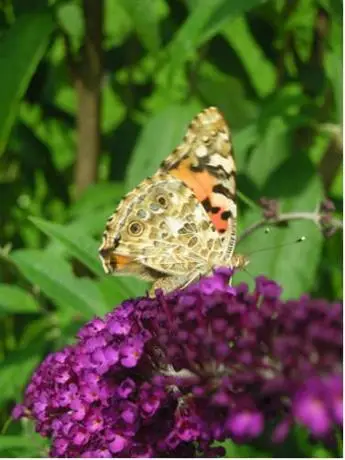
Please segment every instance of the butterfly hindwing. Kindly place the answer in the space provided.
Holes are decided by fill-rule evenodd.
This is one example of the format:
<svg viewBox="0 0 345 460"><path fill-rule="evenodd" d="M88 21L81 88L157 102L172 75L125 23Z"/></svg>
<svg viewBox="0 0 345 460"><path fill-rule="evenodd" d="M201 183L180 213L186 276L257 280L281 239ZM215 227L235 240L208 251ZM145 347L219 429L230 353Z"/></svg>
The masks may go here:
<svg viewBox="0 0 345 460"><path fill-rule="evenodd" d="M109 221L103 244L103 258L106 270L127 273L134 269L134 264L142 265L154 271L171 276L180 276L185 275L205 265L212 251L218 250L219 254L214 254L220 258L222 247L215 228L211 225L207 214L190 189L184 186L181 181L167 174L158 173L151 178L144 181L124 199L113 218ZM105 248L112 248L107 255Z"/></svg>

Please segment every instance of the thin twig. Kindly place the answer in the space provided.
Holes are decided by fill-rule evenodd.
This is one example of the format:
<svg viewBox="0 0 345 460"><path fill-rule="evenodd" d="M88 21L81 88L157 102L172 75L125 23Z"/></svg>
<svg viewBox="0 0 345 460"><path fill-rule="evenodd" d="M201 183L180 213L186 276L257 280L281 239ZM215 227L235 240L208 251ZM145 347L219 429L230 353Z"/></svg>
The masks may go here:
<svg viewBox="0 0 345 460"><path fill-rule="evenodd" d="M316 212L292 212L290 213L281 213L278 217L271 219L267 219L263 218L250 226L244 230L238 239L238 243L248 236L256 230L260 228L265 227L268 225L278 225L287 222L297 220L309 220L313 222L318 226L320 225L320 220L323 215ZM333 217L330 221L330 225L337 229L343 229L343 224L341 220Z"/></svg>

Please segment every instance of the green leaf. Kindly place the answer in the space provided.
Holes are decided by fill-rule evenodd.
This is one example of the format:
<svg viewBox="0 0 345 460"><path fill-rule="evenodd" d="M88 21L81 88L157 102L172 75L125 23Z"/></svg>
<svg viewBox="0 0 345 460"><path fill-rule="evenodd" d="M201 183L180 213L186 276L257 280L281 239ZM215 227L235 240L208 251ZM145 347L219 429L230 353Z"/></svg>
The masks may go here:
<svg viewBox="0 0 345 460"><path fill-rule="evenodd" d="M106 183L102 183L90 185L80 198L72 205L69 211L72 216L82 216L88 213L92 213L97 210L113 205L115 211L116 204L120 201L124 193L124 185L120 182L114 182L112 183L108 182Z"/></svg>
<svg viewBox="0 0 345 460"><path fill-rule="evenodd" d="M31 454L46 445L46 440L37 434L33 432L33 436L17 435L0 435L0 450L5 450L13 448L13 449L23 451L23 450L28 452L28 457L30 458Z"/></svg>
<svg viewBox="0 0 345 460"><path fill-rule="evenodd" d="M146 176L153 174L157 169L161 161L168 156L171 152L181 141L189 123L201 108L198 104L192 103L188 105L173 105L169 106L162 111L154 115L147 123L142 131L131 158L129 166L127 170L126 184L126 188L130 190L138 184Z"/></svg>
<svg viewBox="0 0 345 460"><path fill-rule="evenodd" d="M185 22L178 31L172 41L168 46L168 51L170 58L169 66L173 72L177 69L188 59L193 55L200 44L202 33L212 14L223 4L225 0L204 0L198 2L189 15Z"/></svg>
<svg viewBox="0 0 345 460"><path fill-rule="evenodd" d="M159 21L164 4L159 0L122 0L121 3L122 7L126 10L133 23L135 29L141 41L148 51L155 52L159 50L161 43L159 29Z"/></svg>
<svg viewBox="0 0 345 460"><path fill-rule="evenodd" d="M104 312L109 311L107 307L119 303L129 297L134 297L145 292L146 284L134 279L127 280L123 276L115 279L109 276L105 276L98 254L99 243L95 241L87 235L82 227L78 226L64 226L37 218L29 218L41 231L59 242L71 255L75 257L92 271L96 275L104 278L104 281L101 280L97 285L102 292L103 286L111 286L111 293L108 289L108 291L112 297L109 303L102 302ZM87 289L94 289L95 284L89 280L82 280L78 279L79 283L88 283ZM97 313L100 313L101 305L97 309ZM107 296L103 298L107 300Z"/></svg>
<svg viewBox="0 0 345 460"><path fill-rule="evenodd" d="M309 450L312 450L312 458L334 458L334 455L332 451L325 449L327 448L320 443L317 446Z"/></svg>
<svg viewBox="0 0 345 460"><path fill-rule="evenodd" d="M224 27L229 25L229 20L233 19L263 2L262 0L245 0L239 1L217 0L198 0L195 4L187 19L178 31L172 41L168 46L168 51L170 58L169 66L174 73L186 61L195 54L196 50L203 44L208 41L215 35L223 30Z"/></svg>
<svg viewBox="0 0 345 460"><path fill-rule="evenodd" d="M36 250L25 249L14 251L10 256L21 273L33 284L39 286L41 290L61 308L67 309L67 312L73 310L83 317L89 317L96 314L100 315L107 311L101 294L95 283L88 279L76 278L73 274L70 266L66 261L47 252Z"/></svg>
<svg viewBox="0 0 345 460"><path fill-rule="evenodd" d="M207 63L204 63L196 80L196 84L200 93L205 101L212 105L216 105L224 114L234 134L239 130L245 128L252 120L256 118L258 110L256 104L249 100L246 94L245 87L242 82L238 79L220 72L217 68L212 66Z"/></svg>
<svg viewBox="0 0 345 460"><path fill-rule="evenodd" d="M103 209L97 209L91 212L81 214L70 223L68 227L72 228L89 235L96 235L100 242L101 241L101 237L105 227L108 217L113 214L117 206L118 202L116 200L113 204L109 205Z"/></svg>
<svg viewBox="0 0 345 460"><path fill-rule="evenodd" d="M265 275L280 283L284 290L282 295L286 298L295 298L304 293L312 290L321 255L323 237L320 231L312 221L306 220L290 221L288 226L280 228L273 227L268 235L262 227L240 243L237 248L238 252L249 255L251 261L248 270L252 276ZM311 164L305 157L299 156L300 160L296 161L295 157L288 159L282 166L272 173L264 189L264 195L274 198L278 198L283 212L313 212L322 199L322 184ZM251 209L244 216L240 223L242 229L246 228L255 222L261 219L260 213ZM242 281L249 282L248 274L239 272L236 276L236 282ZM293 244L301 236L306 236L306 242ZM267 252L264 248L270 248Z"/></svg>
<svg viewBox="0 0 345 460"><path fill-rule="evenodd" d="M270 120L265 130L261 135L260 140L253 152L247 165L247 173L248 175L258 187L262 187L265 182L273 170L281 164L289 155L289 144L287 135L289 127L281 117L275 117Z"/></svg>
<svg viewBox="0 0 345 460"><path fill-rule="evenodd" d="M231 27L229 20L233 19L262 4L268 1L266 0L250 0L232 1L224 0L219 2L210 15L206 24L203 29L199 45L211 39L215 35L220 32L226 30L225 27ZM201 0L201 4L204 2Z"/></svg>
<svg viewBox="0 0 345 460"><path fill-rule="evenodd" d="M317 11L314 0L302 0L297 2L295 6L284 22L284 29L286 34L291 34L293 37L296 53L303 62L307 62L310 58L312 50L314 38L314 27Z"/></svg>
<svg viewBox="0 0 345 460"><path fill-rule="evenodd" d="M37 303L34 298L23 289L17 286L6 284L0 284L0 315L5 314L30 313L36 313L39 311L39 307Z"/></svg>
<svg viewBox="0 0 345 460"><path fill-rule="evenodd" d="M0 385L1 390L0 395L0 406L4 402L10 399L18 399L23 389L34 369L38 364L42 355L44 345L43 341L38 343L32 344L24 349L17 349L9 355L1 362Z"/></svg>
<svg viewBox="0 0 345 460"><path fill-rule="evenodd" d="M274 89L276 81L276 70L274 66L265 56L263 51L255 40L251 32L248 24L244 17L237 17L231 24L231 26L226 28L223 33L241 60L242 65L245 67L249 78L259 97L267 96ZM258 73L257 69L261 69Z"/></svg>
<svg viewBox="0 0 345 460"><path fill-rule="evenodd" d="M30 220L42 231L47 235L59 241L67 250L71 255L75 257L91 270L95 274L100 276L104 274L98 255L98 250L99 244L82 231L82 229L78 229L46 221L42 219L30 217Z"/></svg>
<svg viewBox="0 0 345 460"><path fill-rule="evenodd" d="M259 188L263 185L272 171L280 165L290 154L290 132L297 126L303 125L304 119L300 114L303 106L307 104L307 100L301 90L300 86L293 84L289 84L280 89L278 93L266 98L257 117L255 124L256 132L256 146L250 157L249 161L246 165L246 172Z"/></svg>
<svg viewBox="0 0 345 460"><path fill-rule="evenodd" d="M342 199L343 195L343 166L342 164L340 169L338 173L334 179L330 190L330 194L334 197L336 197L340 199Z"/></svg>
<svg viewBox="0 0 345 460"><path fill-rule="evenodd" d="M222 443L216 443L216 445L219 445L225 448L226 452L224 458L269 458L269 453L258 449L257 447L252 446L249 444L243 445L235 443L230 440L228 440Z"/></svg>
<svg viewBox="0 0 345 460"><path fill-rule="evenodd" d="M111 0L104 0L104 9L106 12L104 19L104 33L103 46L105 50L106 50L115 46L120 46L131 32L132 26L130 15L127 13L121 3L122 2Z"/></svg>
<svg viewBox="0 0 345 460"><path fill-rule="evenodd" d="M254 123L249 124L244 128L239 131L234 133L233 137L234 153L237 169L242 172L246 170L248 166L247 161L247 154L249 150L252 146L256 145L258 136L256 123L252 122Z"/></svg>
<svg viewBox="0 0 345 460"><path fill-rule="evenodd" d="M29 322L27 324L18 342L18 348L25 349L32 343L34 343L40 347L42 342L42 347L45 347L47 339L51 332L55 333L56 329L56 324L54 314L49 312L49 314L42 315L37 319L33 319Z"/></svg>
<svg viewBox="0 0 345 460"><path fill-rule="evenodd" d="M31 14L26 14L18 18L9 30L1 37L0 46L0 67L2 71L0 75L0 154L4 150L18 110L20 100L24 94L29 84L31 78L45 50L49 38L54 26L50 13L47 11L38 11Z"/></svg>
<svg viewBox="0 0 345 460"><path fill-rule="evenodd" d="M85 27L84 26L84 22L83 13L81 5L77 2L66 2L59 4L56 10L56 15L59 23L64 31L68 33L74 48L76 52L81 45Z"/></svg>
<svg viewBox="0 0 345 460"><path fill-rule="evenodd" d="M342 123L342 118L343 108L342 104L343 98L343 82L340 70L343 63L341 54L331 50L326 52L325 61L325 70L332 87L335 104L335 120L341 127Z"/></svg>
<svg viewBox="0 0 345 460"><path fill-rule="evenodd" d="M301 116L302 108L307 106L310 101L304 94L300 85L290 83L279 89L279 91L266 98L262 103L260 112L258 115L258 123L261 128L265 127L270 120L275 117L281 117L291 124L305 122L306 119Z"/></svg>
<svg viewBox="0 0 345 460"><path fill-rule="evenodd" d="M101 278L98 282L98 286L104 297L107 306L109 310L110 310L128 298L132 298L145 295L145 294L148 289L148 284L142 280L131 277L122 277L109 276Z"/></svg>

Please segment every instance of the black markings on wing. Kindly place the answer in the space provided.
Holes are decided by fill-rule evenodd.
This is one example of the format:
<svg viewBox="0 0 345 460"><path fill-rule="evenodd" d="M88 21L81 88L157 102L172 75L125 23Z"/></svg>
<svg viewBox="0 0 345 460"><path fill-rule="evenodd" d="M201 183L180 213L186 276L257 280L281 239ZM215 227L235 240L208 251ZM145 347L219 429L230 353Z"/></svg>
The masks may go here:
<svg viewBox="0 0 345 460"><path fill-rule="evenodd" d="M233 217L233 215L231 211L229 210L222 212L221 215L221 219L225 220L225 221L229 219L231 217Z"/></svg>
<svg viewBox="0 0 345 460"><path fill-rule="evenodd" d="M212 206L211 202L208 196L207 198L202 201L201 202L201 203L204 208L206 212L210 212L215 214L215 213L219 212L220 208L221 207L216 207Z"/></svg>
<svg viewBox="0 0 345 460"><path fill-rule="evenodd" d="M221 184L218 184L213 187L213 191L214 193L218 193L223 195L227 198L232 199L234 202L235 200L235 194L230 191L229 188L228 188Z"/></svg>

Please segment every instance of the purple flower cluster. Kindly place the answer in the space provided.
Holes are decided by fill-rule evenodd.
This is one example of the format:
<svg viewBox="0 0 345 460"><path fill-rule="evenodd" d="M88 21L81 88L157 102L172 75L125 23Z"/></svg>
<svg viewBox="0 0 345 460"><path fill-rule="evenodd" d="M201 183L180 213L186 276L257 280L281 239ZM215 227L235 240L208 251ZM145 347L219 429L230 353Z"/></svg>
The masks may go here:
<svg viewBox="0 0 345 460"><path fill-rule="evenodd" d="M166 295L160 292L155 299L141 298L125 302L103 319L95 318L80 330L77 343L47 357L34 374L26 390L24 403L14 409L14 417L30 417L35 421L37 432L52 439L51 455L58 457L192 457L202 454L208 456L222 455L222 450L210 447L214 440L222 441L229 437L237 442L245 442L261 435L265 427L273 423L272 440L282 442L295 422L302 424L316 437L322 439L330 435L334 427L342 423L342 305L303 297L295 301L281 301L281 287L263 277L257 278L255 291L251 294L245 284L229 287L230 269L218 269L212 277L201 279L198 283Z"/></svg>

